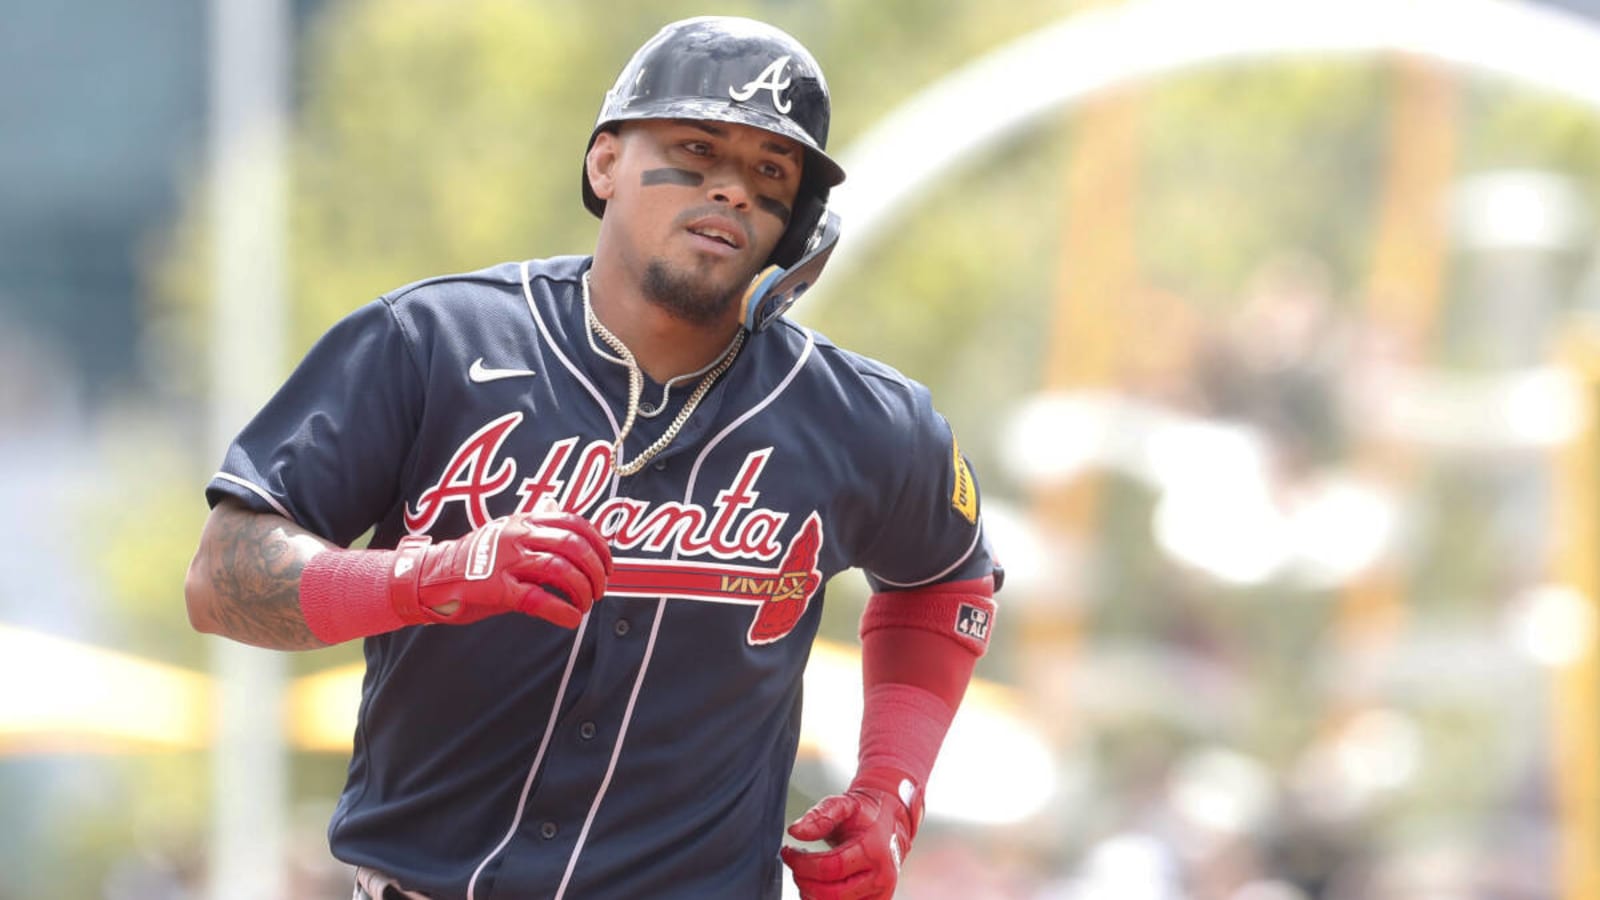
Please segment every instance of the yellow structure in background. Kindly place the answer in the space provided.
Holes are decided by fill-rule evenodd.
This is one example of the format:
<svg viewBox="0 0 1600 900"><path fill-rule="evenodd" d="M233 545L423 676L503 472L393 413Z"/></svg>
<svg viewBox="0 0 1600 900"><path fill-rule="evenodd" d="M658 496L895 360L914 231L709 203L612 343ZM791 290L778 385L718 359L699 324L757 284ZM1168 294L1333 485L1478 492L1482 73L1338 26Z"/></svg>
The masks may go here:
<svg viewBox="0 0 1600 900"><path fill-rule="evenodd" d="M1134 217L1139 152L1138 103L1132 89L1090 100L1073 116L1075 138L1061 201L1065 223L1042 380L1046 393L1102 389L1114 383L1132 323L1126 309L1133 298L1137 274ZM1023 680L1036 708L1054 711L1044 728L1057 745L1068 742L1073 726L1071 699L1088 598L1070 595L1072 586L1058 584L1056 592L1016 606L1015 611ZM1097 473L1087 472L1070 482L1038 488L1032 498L1032 516L1044 533L1087 542L1095 532L1100 488Z"/></svg>
<svg viewBox="0 0 1600 900"><path fill-rule="evenodd" d="M1577 592L1588 611L1589 634L1575 657L1556 667L1552 677L1552 782L1560 824L1560 900L1593 900L1600 897L1600 654L1593 627L1600 618L1600 423L1600 333L1588 328L1570 330L1558 351L1561 363L1580 380L1584 417L1577 436L1561 448L1555 463L1555 578L1558 583Z"/></svg>
<svg viewBox="0 0 1600 900"><path fill-rule="evenodd" d="M285 733L290 744L297 749L318 752L349 753L352 748L352 735L356 724L365 667L364 662L359 661L300 677L291 684L286 693L286 712Z"/></svg>
<svg viewBox="0 0 1600 900"><path fill-rule="evenodd" d="M1425 334L1433 330L1442 291L1447 238L1444 213L1448 191L1455 174L1457 92L1455 75L1437 63L1403 56L1393 63L1395 99L1391 105L1387 160L1368 294L1371 314L1408 333Z"/></svg>
<svg viewBox="0 0 1600 900"><path fill-rule="evenodd" d="M207 748L212 740L211 679L209 675L11 626L0 625L0 684L7 685L0 693L0 753L123 752L146 750L194 750Z"/></svg>
<svg viewBox="0 0 1600 900"><path fill-rule="evenodd" d="M1435 331L1443 289L1447 237L1444 211L1455 169L1456 143L1456 91L1454 75L1437 64L1403 56L1393 64L1394 98L1390 108L1385 172L1379 202L1373 260L1365 297L1368 324L1398 343L1390 351L1401 355L1406 366L1421 366ZM1399 639L1407 617L1403 599L1405 574L1391 559L1344 589L1335 636L1343 655L1357 664L1354 670L1368 676L1386 660ZM1356 468L1384 484L1403 484L1415 478L1415 459L1407 449L1391 442L1379 443L1368 438L1354 448ZM1330 712L1330 726L1336 728L1370 702L1366 684L1358 683L1349 695L1337 697Z"/></svg>

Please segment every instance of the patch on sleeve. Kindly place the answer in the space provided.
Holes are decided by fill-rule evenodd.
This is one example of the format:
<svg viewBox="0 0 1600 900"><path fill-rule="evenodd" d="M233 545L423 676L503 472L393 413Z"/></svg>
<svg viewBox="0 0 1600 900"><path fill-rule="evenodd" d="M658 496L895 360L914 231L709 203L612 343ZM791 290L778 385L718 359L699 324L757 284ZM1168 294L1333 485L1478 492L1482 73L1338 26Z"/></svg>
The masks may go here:
<svg viewBox="0 0 1600 900"><path fill-rule="evenodd" d="M990 625L990 614L988 610L969 604L963 603L959 605L956 627L956 633L987 643Z"/></svg>
<svg viewBox="0 0 1600 900"><path fill-rule="evenodd" d="M978 503L972 475L959 449L958 443L952 434L952 452L954 475L954 487L951 500L952 508L963 516L970 524L976 524L978 513Z"/></svg>

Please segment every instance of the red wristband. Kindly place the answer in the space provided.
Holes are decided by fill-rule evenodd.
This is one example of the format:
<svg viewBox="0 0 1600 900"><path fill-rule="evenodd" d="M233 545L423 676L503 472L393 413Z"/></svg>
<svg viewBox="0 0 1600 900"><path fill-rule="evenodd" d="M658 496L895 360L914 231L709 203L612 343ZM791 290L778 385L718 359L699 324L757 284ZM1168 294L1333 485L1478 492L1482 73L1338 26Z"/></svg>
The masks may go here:
<svg viewBox="0 0 1600 900"><path fill-rule="evenodd" d="M330 550L314 556L302 571L299 589L300 609L308 627L319 640L331 645L357 638L392 631L411 623L402 618L390 596L391 573L400 555L397 551L373 550Z"/></svg>

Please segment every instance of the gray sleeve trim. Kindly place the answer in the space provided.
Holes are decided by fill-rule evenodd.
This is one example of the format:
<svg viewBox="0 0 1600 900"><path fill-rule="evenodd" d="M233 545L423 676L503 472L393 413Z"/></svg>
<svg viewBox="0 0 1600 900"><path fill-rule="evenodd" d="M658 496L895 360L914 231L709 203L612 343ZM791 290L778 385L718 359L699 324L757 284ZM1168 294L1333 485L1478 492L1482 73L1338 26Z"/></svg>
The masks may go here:
<svg viewBox="0 0 1600 900"><path fill-rule="evenodd" d="M962 565L971 557L978 546L982 536L981 519L980 525L974 529L974 539L967 549L960 557L947 567L939 572L926 578L909 582L898 582L884 578L873 573L873 577L885 585L900 588L913 588L935 583Z"/></svg>
<svg viewBox="0 0 1600 900"><path fill-rule="evenodd" d="M246 480L225 472L217 472L214 478L232 483L247 489L264 500L279 514L291 521L295 521L295 517L271 495L264 489Z"/></svg>

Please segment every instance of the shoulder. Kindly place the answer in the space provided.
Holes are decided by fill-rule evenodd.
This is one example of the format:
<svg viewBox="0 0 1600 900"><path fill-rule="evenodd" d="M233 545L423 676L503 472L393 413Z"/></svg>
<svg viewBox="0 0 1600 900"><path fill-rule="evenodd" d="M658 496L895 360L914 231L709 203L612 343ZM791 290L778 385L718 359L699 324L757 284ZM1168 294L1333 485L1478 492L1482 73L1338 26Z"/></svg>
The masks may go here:
<svg viewBox="0 0 1600 900"><path fill-rule="evenodd" d="M440 275L413 282L383 295L380 299L398 312L408 312L421 308L447 308L463 304L474 305L498 301L519 303L524 302L524 281L530 289L548 289L552 283L576 284L581 274L586 257L566 256L520 262L512 261L469 272Z"/></svg>
<svg viewBox="0 0 1600 900"><path fill-rule="evenodd" d="M474 271L436 276L407 284L381 296L379 300L415 339L433 328L484 330L502 328L527 319L529 302L547 303L553 295L575 290L587 261L587 257L566 256L544 259L506 262Z"/></svg>
<svg viewBox="0 0 1600 900"><path fill-rule="evenodd" d="M786 415L820 424L830 433L851 435L846 444L852 452L883 460L900 458L938 439L945 426L934 408L929 389L888 364L840 346L818 332L781 319L762 332L757 350L760 374L751 388L765 392L783 406Z"/></svg>
<svg viewBox="0 0 1600 900"><path fill-rule="evenodd" d="M842 405L839 410L847 414L853 412L879 419L886 414L915 421L932 411L931 396L926 386L881 361L858 352L843 348L821 333L781 319L774 327L783 329L782 335L786 343L794 347L811 346L805 367L808 380L835 394Z"/></svg>

